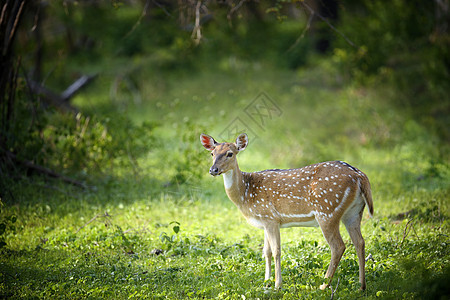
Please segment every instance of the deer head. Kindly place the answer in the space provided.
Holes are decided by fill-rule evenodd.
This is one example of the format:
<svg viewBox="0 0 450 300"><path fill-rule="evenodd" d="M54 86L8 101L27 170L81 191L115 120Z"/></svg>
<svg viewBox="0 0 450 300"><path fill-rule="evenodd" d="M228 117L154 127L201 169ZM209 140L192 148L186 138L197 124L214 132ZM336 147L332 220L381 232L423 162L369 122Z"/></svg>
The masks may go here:
<svg viewBox="0 0 450 300"><path fill-rule="evenodd" d="M213 158L213 164L210 169L209 172L212 176L216 176L225 173L234 168L237 163L236 159L236 155L247 147L248 143L248 136L244 133L238 136L235 143L219 143L214 140L211 136L203 134L200 135L200 139L202 144L204 148L210 151Z"/></svg>

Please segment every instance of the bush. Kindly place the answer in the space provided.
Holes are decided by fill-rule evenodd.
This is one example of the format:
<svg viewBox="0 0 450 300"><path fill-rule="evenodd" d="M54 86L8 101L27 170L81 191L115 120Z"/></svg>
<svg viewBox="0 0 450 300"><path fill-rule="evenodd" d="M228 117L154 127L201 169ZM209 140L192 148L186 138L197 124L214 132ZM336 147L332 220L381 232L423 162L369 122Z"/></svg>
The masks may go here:
<svg viewBox="0 0 450 300"><path fill-rule="evenodd" d="M441 29L444 20L439 15L445 16L446 12L441 9L436 2L430 3L416 0L412 1L398 0L390 2L380 1L363 1L358 3L348 0L346 4L338 28L356 44L358 48L353 48L340 39L335 40L333 59L340 65L342 73L362 83L377 81L392 84L399 92L396 98L396 105L409 111L429 128L438 132L443 141L450 137L448 113L444 114L450 109L449 102L441 100L447 98L450 91L448 83L450 79L449 69L450 61L450 40L447 33Z"/></svg>
<svg viewBox="0 0 450 300"><path fill-rule="evenodd" d="M12 121L7 130L2 131L2 135L6 136L5 152L12 153L16 160L6 159L1 165L1 190L8 191L9 181L31 175L30 168L26 165L32 164L52 169L57 172L87 179L87 175L94 177L102 175L116 167L126 170L132 170L136 168L135 161L139 156L145 154L154 144L153 130L157 125L149 122L137 126L127 118L116 114L113 120L106 117L87 116L81 113L75 114L58 112L37 102L29 102L28 96L24 94L25 86L19 86Z"/></svg>

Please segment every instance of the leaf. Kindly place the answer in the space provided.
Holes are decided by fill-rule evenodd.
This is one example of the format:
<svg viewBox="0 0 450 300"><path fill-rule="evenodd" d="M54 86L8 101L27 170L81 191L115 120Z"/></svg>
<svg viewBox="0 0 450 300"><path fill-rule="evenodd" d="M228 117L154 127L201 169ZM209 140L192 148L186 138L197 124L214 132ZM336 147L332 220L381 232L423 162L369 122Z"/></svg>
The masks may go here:
<svg viewBox="0 0 450 300"><path fill-rule="evenodd" d="M173 221L168 224L170 225L174 224L176 225L172 227L174 228L172 228L175 234L177 234L180 230L180 223L176 221Z"/></svg>
<svg viewBox="0 0 450 300"><path fill-rule="evenodd" d="M4 223L0 223L0 235L4 234L6 230L6 224Z"/></svg>

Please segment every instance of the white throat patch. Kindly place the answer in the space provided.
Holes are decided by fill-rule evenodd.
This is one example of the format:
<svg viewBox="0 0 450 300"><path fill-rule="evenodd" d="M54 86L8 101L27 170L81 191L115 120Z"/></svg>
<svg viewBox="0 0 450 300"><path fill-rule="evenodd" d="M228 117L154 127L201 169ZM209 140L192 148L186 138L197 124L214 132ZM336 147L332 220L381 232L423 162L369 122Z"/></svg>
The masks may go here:
<svg viewBox="0 0 450 300"><path fill-rule="evenodd" d="M223 173L223 174L225 189L230 189L234 182L233 181L233 170L230 170L225 173Z"/></svg>

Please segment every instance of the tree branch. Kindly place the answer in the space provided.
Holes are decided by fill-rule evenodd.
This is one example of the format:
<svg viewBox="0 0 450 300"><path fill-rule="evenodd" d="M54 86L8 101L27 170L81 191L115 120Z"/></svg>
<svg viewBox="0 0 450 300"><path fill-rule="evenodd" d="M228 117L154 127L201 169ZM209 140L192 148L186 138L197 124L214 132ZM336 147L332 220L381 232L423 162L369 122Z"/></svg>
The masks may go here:
<svg viewBox="0 0 450 300"><path fill-rule="evenodd" d="M197 46L200 42L202 37L201 33L200 20L200 9L202 4L202 0L198 0L196 5L195 12L195 24L191 37L194 41Z"/></svg>
<svg viewBox="0 0 450 300"><path fill-rule="evenodd" d="M227 15L227 18L230 25L231 27L231 19L233 14L243 5L246 0L240 0L240 2L236 5L231 8Z"/></svg>
<svg viewBox="0 0 450 300"><path fill-rule="evenodd" d="M316 15L323 21L334 31L338 34L343 37L348 44L355 48L357 48L357 46L345 35L330 23L327 18L324 17L313 10L305 1L300 1L301 5L307 9L311 14L315 14Z"/></svg>
<svg viewBox="0 0 450 300"><path fill-rule="evenodd" d="M125 39L129 37L136 29L141 23L142 19L146 16L147 12L150 2L151 1L147 0L145 4L141 14L139 18L136 23L135 23L130 31L125 35L123 39Z"/></svg>
<svg viewBox="0 0 450 300"><path fill-rule="evenodd" d="M303 39L306 33L310 28L312 21L314 17L315 13L316 12L312 11L308 19L307 25L300 36L297 39L294 43L294 44L290 46L288 50L285 52L289 52L293 50L297 45L300 41L302 39Z"/></svg>

